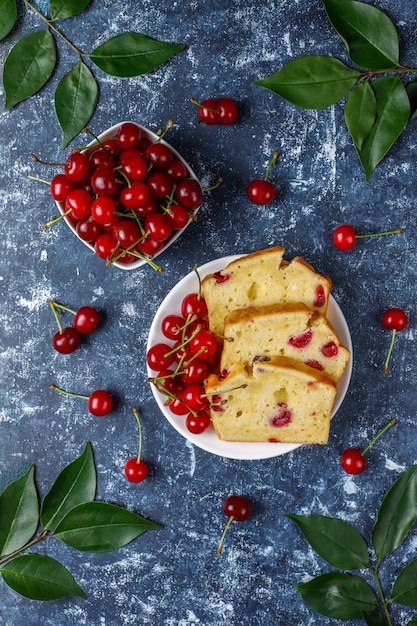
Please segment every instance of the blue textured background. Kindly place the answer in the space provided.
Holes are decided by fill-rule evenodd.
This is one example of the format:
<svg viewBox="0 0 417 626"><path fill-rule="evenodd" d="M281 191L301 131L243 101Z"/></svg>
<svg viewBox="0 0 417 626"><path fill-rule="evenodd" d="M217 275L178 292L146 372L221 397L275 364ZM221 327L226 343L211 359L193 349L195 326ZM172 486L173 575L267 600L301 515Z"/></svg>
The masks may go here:
<svg viewBox="0 0 417 626"><path fill-rule="evenodd" d="M0 624L7 626L227 626L326 625L334 623L306 607L293 585L330 569L308 546L285 513L325 514L351 521L368 539L379 503L393 481L416 461L415 320L414 312L417 263L416 216L416 122L409 125L367 185L343 120L343 103L321 112L300 110L252 84L299 55L321 53L346 58L344 47L326 20L320 0L268 1L212 0L127 2L104 0L59 26L85 52L122 31L135 30L163 40L186 43L188 48L152 74L134 79L114 79L93 68L100 86L99 104L89 127L96 133L127 118L156 130L174 118L168 140L184 155L206 186L222 176L225 183L207 197L196 224L189 227L182 239L159 258L166 272L159 276L147 268L131 272L107 268L74 237L63 222L45 232L40 226L56 212L47 187L25 178L26 172L51 178L51 172L28 159L31 151L50 161L64 161L60 132L53 108L53 95L58 79L76 63L75 55L58 42L59 63L50 83L37 95L0 116L0 212L2 229L0 263L1 349L0 406L0 490L35 462L37 483L42 496L61 469L80 454L87 440L92 442L98 473L98 499L125 506L161 523L164 530L146 534L124 548L105 555L82 554L52 541L38 548L66 565L89 598L42 604L23 599L2 583L0 587ZM187 443L159 413L146 380L145 351L149 326L165 294L195 265L223 256L283 244L287 258L299 254L333 279L333 293L348 320L354 347L354 370L348 394L333 423L328 446L302 447L287 455L266 461L241 462L215 457ZM105 323L78 351L65 358L53 351L50 340L56 329L47 301L50 297L75 308L91 303L101 311ZM389 14L399 29L402 63L416 66L417 17L413 0L396 3L380 0L375 4ZM199 124L196 109L188 100L228 95L238 100L241 116L234 127L209 127ZM50 382L85 393L95 388L108 388L119 398L115 412L101 420L89 416L83 404L49 391ZM245 196L246 183L262 173L274 149L282 152L270 178L282 188L280 198L264 209L250 205ZM392 416L399 421L368 454L369 469L359 477L349 477L339 466L339 454L349 445L363 447ZM220 509L224 498L233 491L249 496L254 510L248 522L232 525L222 557L216 556L216 546L226 519ZM405 227L404 235L361 241L351 253L339 253L331 243L332 228L346 220L362 232ZM128 483L122 471L126 459L136 454L137 428L130 407L140 406L144 435L143 455L152 467L152 476L139 486ZM382 311L396 305L409 312L410 326L397 336L389 377L381 374L390 335L380 324ZM417 538L414 529L403 546L388 558L380 573L387 591L404 564L416 556ZM40 26L36 18L21 7L22 14L12 35L0 43L0 64L18 37ZM394 624L407 624L414 611L400 606L391 608Z"/></svg>

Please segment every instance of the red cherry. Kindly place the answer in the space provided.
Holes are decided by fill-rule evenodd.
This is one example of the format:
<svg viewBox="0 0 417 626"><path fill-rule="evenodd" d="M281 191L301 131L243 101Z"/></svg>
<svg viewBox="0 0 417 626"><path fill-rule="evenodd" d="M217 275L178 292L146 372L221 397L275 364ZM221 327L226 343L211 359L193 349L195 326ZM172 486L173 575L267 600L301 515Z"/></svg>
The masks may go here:
<svg viewBox="0 0 417 626"><path fill-rule="evenodd" d="M147 353L147 362L149 367L155 371L168 368L173 363L175 358L173 353L171 347L166 344L162 343L157 343L150 348Z"/></svg>
<svg viewBox="0 0 417 626"><path fill-rule="evenodd" d="M78 235L82 240L90 243L94 242L97 238L102 232L102 225L100 225L91 218L87 218L89 219L79 220L77 223L75 228Z"/></svg>
<svg viewBox="0 0 417 626"><path fill-rule="evenodd" d="M181 305L181 312L184 318L188 318L190 316L200 318L204 318L207 314L207 307L206 303L204 299L200 294L196 293L190 293L183 298Z"/></svg>
<svg viewBox="0 0 417 626"><path fill-rule="evenodd" d="M144 152L144 156L155 168L160 169L167 169L173 159L173 154L171 150L167 145L157 141L156 142L149 144L146 148Z"/></svg>
<svg viewBox="0 0 417 626"><path fill-rule="evenodd" d="M257 179L250 182L247 188L247 195L250 201L255 204L261 206L269 204L275 198L276 190L273 184L267 180L270 170L274 166L279 155L279 153L275 151L270 161L263 179Z"/></svg>
<svg viewBox="0 0 417 626"><path fill-rule="evenodd" d="M208 398L204 396L205 392L203 386L198 384L192 384L194 385L189 385L182 390L181 394L181 398L184 403L188 406L191 411L203 411L208 407L209 403Z"/></svg>
<svg viewBox="0 0 417 626"><path fill-rule="evenodd" d="M187 177L188 173L187 169L184 163L178 159L174 159L170 163L166 169L166 173L170 176L173 181L177 182Z"/></svg>
<svg viewBox="0 0 417 626"><path fill-rule="evenodd" d="M353 249L356 244L356 233L354 228L348 224L343 224L335 229L333 233L333 242L336 248L343 251L347 251Z"/></svg>
<svg viewBox="0 0 417 626"><path fill-rule="evenodd" d="M225 527L217 549L217 553L221 554L225 536L233 520L241 522L246 520L249 516L251 512L251 507L249 501L244 497L237 495L231 495L226 498L222 508L225 515L229 517L228 521Z"/></svg>
<svg viewBox="0 0 417 626"><path fill-rule="evenodd" d="M174 314L170 314L163 319L161 323L161 330L165 337L172 340L177 340L181 337L185 323L185 319L184 318Z"/></svg>
<svg viewBox="0 0 417 626"><path fill-rule="evenodd" d="M96 253L100 258L105 260L109 259L112 255L117 245L117 241L108 233L103 233L98 236L95 242L94 247Z"/></svg>
<svg viewBox="0 0 417 626"><path fill-rule="evenodd" d="M193 211L200 207L203 201L203 191L198 181L192 178L188 178L180 181L177 186L174 196L176 201L185 208L191 211Z"/></svg>
<svg viewBox="0 0 417 626"><path fill-rule="evenodd" d="M348 448L342 453L340 461L342 466L345 471L350 474L356 475L362 473L367 467L367 462L362 453L356 448Z"/></svg>
<svg viewBox="0 0 417 626"><path fill-rule="evenodd" d="M141 482L147 478L149 473L149 469L147 464L142 459L138 462L137 458L130 458L126 463L124 468L125 474L128 480L133 483L137 483Z"/></svg>
<svg viewBox="0 0 417 626"><path fill-rule="evenodd" d="M113 198L106 196L96 198L91 205L91 214L94 220L99 224L106 225L110 223L114 220L118 207L116 202Z"/></svg>
<svg viewBox="0 0 417 626"><path fill-rule="evenodd" d="M171 179L165 172L161 171L154 171L149 174L146 179L146 182L150 190L150 194L153 199L157 200L161 200L170 194L172 189L173 183Z"/></svg>
<svg viewBox="0 0 417 626"><path fill-rule="evenodd" d="M79 308L74 318L74 327L79 333L84 334L88 334L94 331L98 326L100 322L100 317L96 309L90 306L84 306Z"/></svg>
<svg viewBox="0 0 417 626"><path fill-rule="evenodd" d="M211 420L209 414L205 411L200 411L196 413L190 413L187 415L185 423L188 430L193 434L200 434L208 429L211 424Z"/></svg>
<svg viewBox="0 0 417 626"><path fill-rule="evenodd" d="M408 318L406 313L402 309L398 308L393 308L386 310L382 317L382 324L385 329L392 331L391 340L388 352L384 366L384 374L388 374L388 366L392 351L395 339L396 332L405 329L408 323Z"/></svg>
<svg viewBox="0 0 417 626"><path fill-rule="evenodd" d="M97 390L92 392L88 399L88 409L90 413L94 415L99 417L104 416L111 412L113 405L113 400L111 395L107 391L103 390Z"/></svg>
<svg viewBox="0 0 417 626"><path fill-rule="evenodd" d="M122 150L126 150L135 148L139 143L141 139L141 129L135 124L131 122L126 122L121 124L117 134L117 141L119 145Z"/></svg>
<svg viewBox="0 0 417 626"><path fill-rule="evenodd" d="M217 101L218 113L218 123L221 125L228 125L233 124L237 120L238 116L238 109L236 103L232 99L228 98L222 98Z"/></svg>
<svg viewBox="0 0 417 626"><path fill-rule="evenodd" d="M116 160L114 156L108 151L101 148L95 151L89 156L91 167L93 170L101 168L108 168L113 169L116 165Z"/></svg>
<svg viewBox="0 0 417 626"><path fill-rule="evenodd" d="M62 354L69 354L73 352L78 349L81 344L81 339L78 331L74 328L70 327L66 327L55 334L52 339L52 345L56 351Z"/></svg>
<svg viewBox="0 0 417 626"><path fill-rule="evenodd" d="M115 196L117 192L118 187L116 181L115 170L108 168L99 168L93 172L90 179L90 183L93 190L97 195L102 196Z"/></svg>
<svg viewBox="0 0 417 626"><path fill-rule="evenodd" d="M185 364L184 368L181 373L181 380L184 385L202 384L207 377L208 373L208 369L207 362L196 358L193 359L193 360Z"/></svg>
<svg viewBox="0 0 417 626"><path fill-rule="evenodd" d="M166 212L166 216L168 220L171 225L172 229L177 230L183 229L190 220L190 216L188 212L185 208L178 204L171 206Z"/></svg>
<svg viewBox="0 0 417 626"><path fill-rule="evenodd" d="M216 353L218 345L217 340L215 335L208 330L201 330L190 340L189 347L191 354L198 355L200 359L205 360L209 359Z"/></svg>
<svg viewBox="0 0 417 626"><path fill-rule="evenodd" d="M176 397L172 397L169 399L168 406L171 412L176 415L180 416L181 415L185 415L189 413L189 409L186 404L182 401L181 394L181 390L179 390Z"/></svg>
<svg viewBox="0 0 417 626"><path fill-rule="evenodd" d="M50 184L50 191L51 195L55 201L61 202L65 202L68 195L75 187L75 182L71 181L63 174L56 174L53 178Z"/></svg>
<svg viewBox="0 0 417 626"><path fill-rule="evenodd" d="M266 180L257 179L250 182L247 188L247 195L250 201L255 204L262 206L266 205L273 201L275 197L276 193L276 189L272 183Z"/></svg>
<svg viewBox="0 0 417 626"><path fill-rule="evenodd" d="M78 188L71 191L67 196L65 203L65 211L71 211L70 216L71 217L76 220L87 219L91 214L91 208L93 200L90 194L84 188Z"/></svg>
<svg viewBox="0 0 417 626"><path fill-rule="evenodd" d="M158 213L154 213L146 218L144 224L145 230L149 233L153 240L160 242L165 241L170 236L172 232L172 228L170 223L168 219L164 214Z"/></svg>
<svg viewBox="0 0 417 626"><path fill-rule="evenodd" d="M121 168L124 174L128 177L131 182L144 180L148 170L148 165L138 149L126 150L120 155L119 162Z"/></svg>
<svg viewBox="0 0 417 626"><path fill-rule="evenodd" d="M91 168L90 162L88 157L86 154L79 152L73 152L66 160L64 166L64 170L66 177L70 180L78 183L82 182L86 180Z"/></svg>
<svg viewBox="0 0 417 626"><path fill-rule="evenodd" d="M190 98L190 101L198 106L198 114L201 121L202 122L207 125L216 125L218 122L218 102L214 99L205 99L200 103L196 100L194 98Z"/></svg>

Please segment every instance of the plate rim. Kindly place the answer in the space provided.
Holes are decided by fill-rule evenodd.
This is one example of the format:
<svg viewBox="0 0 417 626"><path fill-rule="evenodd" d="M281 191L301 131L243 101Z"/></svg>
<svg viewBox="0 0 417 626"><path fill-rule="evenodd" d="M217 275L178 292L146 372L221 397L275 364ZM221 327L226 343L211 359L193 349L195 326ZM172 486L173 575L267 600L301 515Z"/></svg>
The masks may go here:
<svg viewBox="0 0 417 626"><path fill-rule="evenodd" d="M174 429L188 441L209 453L225 458L240 460L261 460L273 458L286 454L306 444L293 444L262 442L226 442L218 439L213 431L207 432L197 435L188 432L180 421L182 417L169 413L164 406L165 396L159 392L153 383L149 382L156 403L162 414ZM343 336L342 343L350 352L350 357L342 377L338 384L342 388L338 390L330 419L333 419L343 402L350 384L353 364L353 349L350 331L343 313L335 298L330 294L329 305L333 310L333 314L337 316L343 327ZM196 271L192 270L178 281L170 290L161 302L154 316L149 330L146 348L146 353L159 337L166 340L163 336L160 327L162 315L166 315L165 309L167 305L176 294L182 291L184 287L194 280L198 289L198 280ZM229 263L248 254L242 253L217 258L195 267L202 278L206 274L221 270ZM148 377L154 376L154 372L146 362ZM175 309L170 308L170 313L176 313ZM334 327L334 321L330 321Z"/></svg>

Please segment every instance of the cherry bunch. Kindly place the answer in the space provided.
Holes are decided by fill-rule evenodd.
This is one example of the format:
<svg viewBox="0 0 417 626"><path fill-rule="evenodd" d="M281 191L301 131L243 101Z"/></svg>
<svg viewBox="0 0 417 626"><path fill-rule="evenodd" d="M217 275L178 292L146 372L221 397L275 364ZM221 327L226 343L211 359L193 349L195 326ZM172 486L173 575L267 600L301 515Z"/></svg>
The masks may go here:
<svg viewBox="0 0 417 626"><path fill-rule="evenodd" d="M78 349L81 344L81 336L89 334L97 328L100 322L100 316L96 309L90 306L82 306L76 311L64 305L58 303L49 299L49 304L56 320L58 328L52 339L52 344L55 350L62 354L69 354ZM73 324L70 326L63 327L61 323L60 317L65 310L73 315Z"/></svg>
<svg viewBox="0 0 417 626"><path fill-rule="evenodd" d="M195 98L190 98L190 101L194 104L198 106L198 114L201 122L207 125L230 125L236 122L239 114L238 108L234 100L230 98L224 97L216 100L212 98L206 99L199 103Z"/></svg>
<svg viewBox="0 0 417 626"><path fill-rule="evenodd" d="M122 123L114 136L101 141L97 138L94 146L84 150L74 151L63 164L64 172L55 175L50 183L50 193L59 206L62 213L43 225L47 227L65 217L82 240L93 248L97 255L110 265L114 263L131 264L140 259L144 260L157 270L163 270L150 259L160 252L173 236L193 219L203 200L203 190L186 165L162 138L172 125L171 120L156 140L142 128L132 122ZM32 155L33 160L44 162Z"/></svg>
<svg viewBox="0 0 417 626"><path fill-rule="evenodd" d="M200 290L196 293L189 293L182 300L179 314L173 313L164 317L161 323L161 332L169 342L159 342L150 347L147 353L148 367L158 373L149 379L162 394L167 397L166 404L174 415L184 416L187 429L194 434L199 434L205 431L211 424L209 408L215 406L215 398L211 398L205 393L204 382L210 373L218 370L220 342L218 337L210 331L207 316L207 307Z"/></svg>

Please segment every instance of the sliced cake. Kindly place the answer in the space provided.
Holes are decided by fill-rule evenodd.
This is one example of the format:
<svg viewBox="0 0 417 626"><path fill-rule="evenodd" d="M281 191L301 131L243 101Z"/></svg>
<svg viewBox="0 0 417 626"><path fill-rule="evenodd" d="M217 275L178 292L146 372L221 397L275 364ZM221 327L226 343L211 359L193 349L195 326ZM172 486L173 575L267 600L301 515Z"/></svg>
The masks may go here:
<svg viewBox="0 0 417 626"><path fill-rule="evenodd" d="M302 444L325 444L328 440L332 407L336 393L335 384L326 374L287 357L273 357L268 362L254 361L252 365L243 362L235 363L225 379L210 374L206 386L206 391L211 397L211 418L217 436L222 440L240 442L276 442Z"/></svg>
<svg viewBox="0 0 417 626"><path fill-rule="evenodd" d="M290 262L283 260L284 248L278 246L246 255L230 263L222 270L204 277L202 281L202 286L205 300L207 305L210 331L223 335L223 322L226 315L234 310L243 309L254 306L262 306L280 302L291 303L301 302L310 308L326 315L331 285L330 279L315 272L311 265L300 257L296 257Z"/></svg>
<svg viewBox="0 0 417 626"><path fill-rule="evenodd" d="M251 363L255 359L262 360L276 356L286 356L325 372L336 382L341 378L351 354L341 343L334 329L324 316L311 310L302 303L296 304L277 304L236 310L226 316L224 322L224 340L221 358L220 371L229 370L235 362L243 361Z"/></svg>

